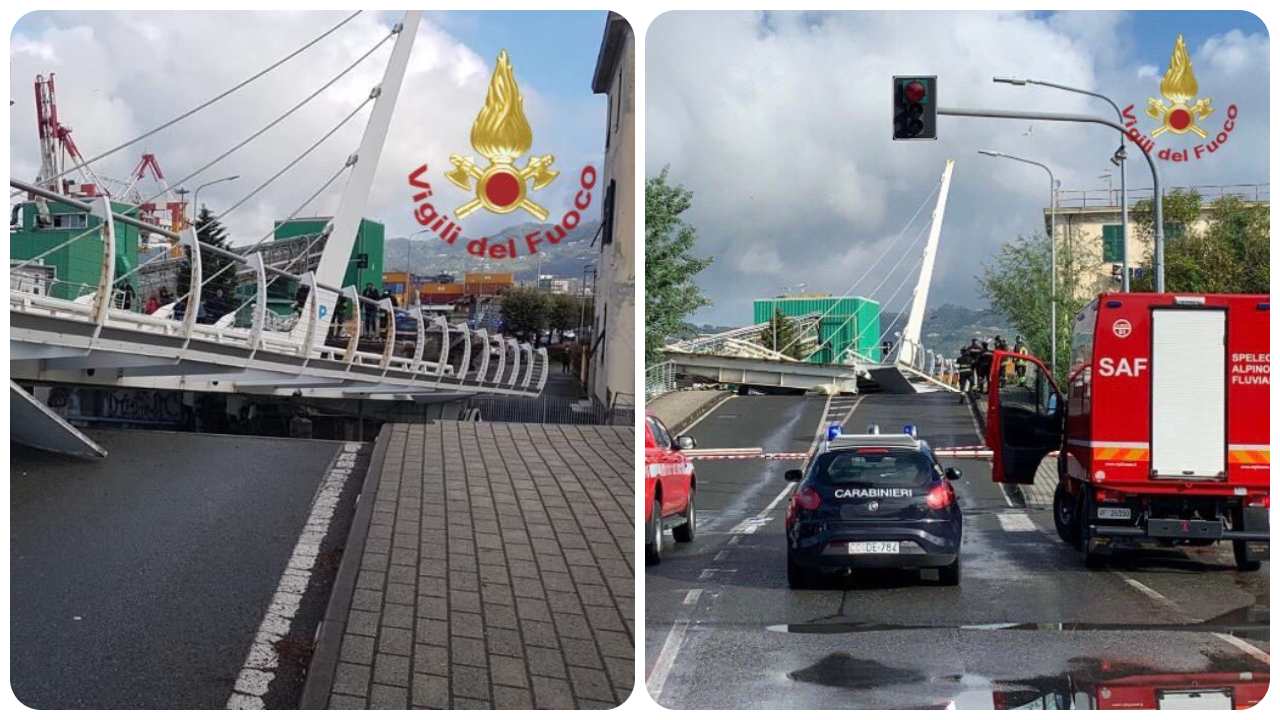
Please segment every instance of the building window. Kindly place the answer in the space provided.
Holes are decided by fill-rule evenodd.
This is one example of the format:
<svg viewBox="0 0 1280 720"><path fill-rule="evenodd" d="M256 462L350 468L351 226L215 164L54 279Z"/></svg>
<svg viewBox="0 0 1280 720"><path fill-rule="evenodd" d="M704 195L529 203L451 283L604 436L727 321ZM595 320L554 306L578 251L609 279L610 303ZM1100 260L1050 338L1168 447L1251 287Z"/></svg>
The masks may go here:
<svg viewBox="0 0 1280 720"><path fill-rule="evenodd" d="M1120 224L1102 226L1102 259L1104 263L1122 263L1124 256L1124 246L1122 228Z"/></svg>
<svg viewBox="0 0 1280 720"><path fill-rule="evenodd" d="M67 213L65 214L53 214L53 229L84 229L88 227L87 213Z"/></svg>
<svg viewBox="0 0 1280 720"><path fill-rule="evenodd" d="M611 179L607 189L604 202L602 224L602 237L601 241L602 247L613 242L615 203L615 195L616 181Z"/></svg>

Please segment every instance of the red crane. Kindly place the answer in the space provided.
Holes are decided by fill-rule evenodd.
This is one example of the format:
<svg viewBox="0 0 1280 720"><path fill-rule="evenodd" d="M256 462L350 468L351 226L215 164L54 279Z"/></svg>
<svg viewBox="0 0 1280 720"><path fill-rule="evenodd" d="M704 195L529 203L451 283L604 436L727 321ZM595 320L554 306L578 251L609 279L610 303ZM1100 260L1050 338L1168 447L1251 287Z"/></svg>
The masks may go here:
<svg viewBox="0 0 1280 720"><path fill-rule="evenodd" d="M41 148L41 168L37 183L52 191L66 193L71 192L74 183L63 177L66 157L72 158L73 167L78 166L84 182L78 190L77 194L93 196L107 193L101 182L87 165L71 136L71 128L60 123L57 110L54 81L54 74L50 73L47 80L41 75L37 75L34 82L38 131Z"/></svg>

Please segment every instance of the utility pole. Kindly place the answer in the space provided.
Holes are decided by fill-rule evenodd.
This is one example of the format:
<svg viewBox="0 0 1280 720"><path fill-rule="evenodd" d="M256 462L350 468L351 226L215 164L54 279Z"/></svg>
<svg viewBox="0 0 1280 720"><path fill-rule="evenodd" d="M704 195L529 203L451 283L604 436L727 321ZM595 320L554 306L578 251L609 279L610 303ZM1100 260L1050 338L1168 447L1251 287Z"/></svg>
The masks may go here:
<svg viewBox="0 0 1280 720"><path fill-rule="evenodd" d="M1099 117L1087 115L1003 110L946 108L939 107L938 114L962 117L973 117L1083 123L1104 125L1122 133L1126 132L1123 124ZM1156 292L1163 293L1165 286L1164 255L1163 199L1160 182L1159 171L1154 159L1145 147L1137 145L1142 151L1151 171L1153 183L1155 214L1154 272Z"/></svg>

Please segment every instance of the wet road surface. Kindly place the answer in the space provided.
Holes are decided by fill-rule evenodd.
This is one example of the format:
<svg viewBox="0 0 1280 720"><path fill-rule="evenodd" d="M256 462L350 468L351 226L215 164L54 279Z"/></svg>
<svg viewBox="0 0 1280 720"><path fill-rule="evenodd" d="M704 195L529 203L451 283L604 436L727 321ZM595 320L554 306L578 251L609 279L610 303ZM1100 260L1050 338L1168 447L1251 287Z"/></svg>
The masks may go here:
<svg viewBox="0 0 1280 720"><path fill-rule="evenodd" d="M1236 573L1228 546L1147 552L1117 557L1106 570L1087 570L1078 556L1055 536L1049 509L1022 507L991 481L987 459L942 460L965 473L954 485L965 515L962 583L956 588L937 586L932 575L886 571L834 579L819 590L791 591L786 585L783 519L790 488L782 474L802 460L695 460L699 492L698 536L690 545L667 544L663 562L646 570L646 677L654 698L669 708L959 708L1102 706L1122 697L1118 686L1150 688L1155 682L1210 685L1227 682L1265 683L1269 660L1269 562L1257 573ZM861 432L873 422L889 433L913 422L934 448L982 444L968 409L948 393L846 397L734 397L688 431L702 448L760 446L767 452L805 452L824 422L847 418L846 431Z"/></svg>

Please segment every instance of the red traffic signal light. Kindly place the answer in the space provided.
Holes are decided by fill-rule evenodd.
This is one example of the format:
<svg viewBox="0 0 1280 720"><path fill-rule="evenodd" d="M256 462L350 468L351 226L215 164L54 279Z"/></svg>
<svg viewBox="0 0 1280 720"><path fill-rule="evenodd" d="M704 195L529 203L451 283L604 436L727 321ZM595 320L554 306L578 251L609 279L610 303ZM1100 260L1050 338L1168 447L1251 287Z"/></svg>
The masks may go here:
<svg viewBox="0 0 1280 720"><path fill-rule="evenodd" d="M937 139L936 118L937 113L936 98L936 76L893 76L893 140Z"/></svg>
<svg viewBox="0 0 1280 720"><path fill-rule="evenodd" d="M903 87L903 93L906 100L911 103L918 103L925 99L927 90L924 84L916 79L907 83Z"/></svg>

